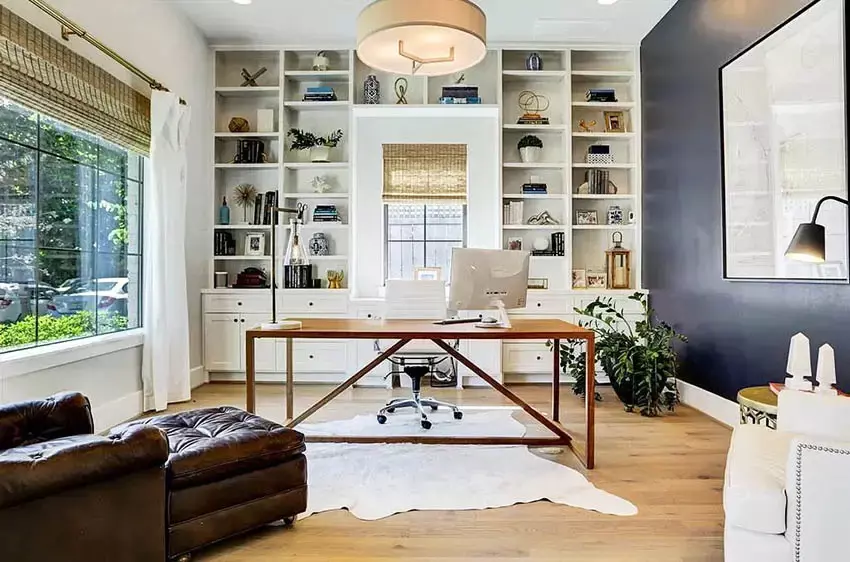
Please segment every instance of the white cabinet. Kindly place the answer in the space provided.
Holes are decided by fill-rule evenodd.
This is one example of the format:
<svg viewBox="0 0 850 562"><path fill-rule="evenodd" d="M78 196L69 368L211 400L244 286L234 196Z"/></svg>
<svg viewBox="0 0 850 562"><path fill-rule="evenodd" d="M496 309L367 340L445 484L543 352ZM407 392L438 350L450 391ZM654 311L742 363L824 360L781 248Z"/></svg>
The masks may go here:
<svg viewBox="0 0 850 562"><path fill-rule="evenodd" d="M259 339L255 341L255 368L257 372L271 372L283 370L276 363L274 339ZM242 314L240 317L240 351L242 355L240 367L238 370L245 370L246 366L245 349L246 340L245 335L246 330L255 328L264 322L269 322L268 314Z"/></svg>
<svg viewBox="0 0 850 562"><path fill-rule="evenodd" d="M507 373L551 373L553 368L553 352L542 342L524 343L504 342L502 354L503 356L503 370Z"/></svg>
<svg viewBox="0 0 850 562"><path fill-rule="evenodd" d="M212 313L204 315L204 335L205 367L206 371L238 371L241 367L241 352L243 340L239 314Z"/></svg>

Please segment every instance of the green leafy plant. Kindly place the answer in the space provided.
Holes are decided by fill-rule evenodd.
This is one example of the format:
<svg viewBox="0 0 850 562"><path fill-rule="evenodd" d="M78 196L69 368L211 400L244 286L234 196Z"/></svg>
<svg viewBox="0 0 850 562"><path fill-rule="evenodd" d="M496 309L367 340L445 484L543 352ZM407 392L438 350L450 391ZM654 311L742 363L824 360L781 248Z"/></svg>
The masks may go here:
<svg viewBox="0 0 850 562"><path fill-rule="evenodd" d="M291 128L286 135L291 139L290 150L307 150L319 146L326 146L330 148L337 147L343 136L342 130L338 129L326 136L318 136L310 132L295 128Z"/></svg>
<svg viewBox="0 0 850 562"><path fill-rule="evenodd" d="M536 136L532 135L524 135L519 141L517 145L519 150L520 149L528 147L543 148L543 143L541 139Z"/></svg>
<svg viewBox="0 0 850 562"><path fill-rule="evenodd" d="M8 324L0 324L0 349L28 345L34 343L70 339L125 330L128 325L128 319L116 313L99 313L96 320L95 315L88 311L82 311L72 315L55 317L28 315L16 322Z"/></svg>
<svg viewBox="0 0 850 562"><path fill-rule="evenodd" d="M613 299L606 297L597 298L584 309L576 308L576 313L583 317L579 324L595 332L595 344L596 358L602 365L618 397L623 403L627 411L639 410L642 415L652 417L657 416L665 409L671 412L679 401L676 383L677 355L674 341L687 342L687 338L665 323L657 320L645 294L636 293L627 298L640 304L644 318L632 329L622 310L615 307ZM575 393L583 396L585 387L585 364L586 352L583 344L566 342L560 345L559 351L561 367L576 378Z"/></svg>

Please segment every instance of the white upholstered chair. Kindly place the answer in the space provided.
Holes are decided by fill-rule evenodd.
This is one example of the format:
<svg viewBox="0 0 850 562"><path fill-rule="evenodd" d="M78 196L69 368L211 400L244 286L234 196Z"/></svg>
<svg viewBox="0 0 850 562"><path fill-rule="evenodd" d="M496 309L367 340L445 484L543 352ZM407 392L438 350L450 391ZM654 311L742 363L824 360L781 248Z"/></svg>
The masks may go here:
<svg viewBox="0 0 850 562"><path fill-rule="evenodd" d="M777 431L758 425L740 425L734 430L728 455L724 491L725 529L725 562L844 562L850 560L850 547L846 544L850 533L850 398L784 390L779 395Z"/></svg>

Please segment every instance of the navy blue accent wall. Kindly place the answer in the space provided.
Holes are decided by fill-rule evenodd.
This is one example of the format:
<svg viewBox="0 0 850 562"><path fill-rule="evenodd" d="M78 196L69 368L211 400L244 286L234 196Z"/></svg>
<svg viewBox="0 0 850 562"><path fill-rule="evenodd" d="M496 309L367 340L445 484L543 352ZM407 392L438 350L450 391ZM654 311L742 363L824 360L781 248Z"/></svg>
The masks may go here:
<svg viewBox="0 0 850 562"><path fill-rule="evenodd" d="M733 401L739 388L784 380L789 338L799 330L807 334L812 343L814 369L817 348L826 341L835 347L839 386L850 392L850 286L783 283L731 282L722 279L721 165L718 68L811 2L807 0L680 0L641 44L643 120L643 282L659 315L691 339L684 352L682 379Z"/></svg>

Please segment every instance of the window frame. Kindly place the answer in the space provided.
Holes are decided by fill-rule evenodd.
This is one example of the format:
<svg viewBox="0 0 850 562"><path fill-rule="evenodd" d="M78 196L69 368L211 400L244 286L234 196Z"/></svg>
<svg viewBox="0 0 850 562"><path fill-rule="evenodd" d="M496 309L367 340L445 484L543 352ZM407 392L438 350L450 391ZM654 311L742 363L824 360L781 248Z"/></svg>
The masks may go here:
<svg viewBox="0 0 850 562"><path fill-rule="evenodd" d="M67 352L77 350L78 346L90 346L93 350L101 348L110 352L139 345L143 326L144 297L142 289L144 282L144 238L145 216L144 203L148 171L148 157L132 149L121 146L93 132L81 129L60 119L23 105L0 92L0 98L8 104L19 107L36 116L34 122L35 142L16 140L0 134L0 141L34 152L35 181L32 186L34 233L32 238L3 238L2 242L16 246L20 244L31 244L35 258L33 276L35 282L34 299L27 299L27 306L35 310L35 316L39 316L41 288L46 287L39 272L39 255L42 251L67 253L79 257L86 255L92 260L89 283L98 279L99 259L103 256L123 256L125 260L126 280L122 283L129 298L129 286L135 280L130 277L131 261L136 260L138 294L135 303L135 325L99 333L98 308L94 308L94 333L63 339L39 341L39 321L35 322L35 341L19 346L0 348L0 362L9 376L33 371L22 366L9 370L23 360L30 361L34 358L44 357L45 368L61 365L75 360L65 361L59 355L87 357L100 354L86 351ZM89 170L92 175L91 196L85 203L94 204L89 223L84 226L90 230L92 239L97 242L89 248L64 248L42 245L41 221L42 215L42 159L44 155ZM105 250L99 244L100 233L97 227L99 202L104 201L101 176L120 179L128 193L124 195L125 213L129 206L129 185L138 184L137 200L136 237L132 251L128 241L123 252ZM96 145L97 155L93 163L71 158L50 149L44 145L42 128L45 121L57 125L57 133L88 137ZM101 152L105 148L120 151L127 156L120 171L101 164ZM67 279L55 288L71 280ZM87 194L78 192L79 197ZM131 318L128 311L125 318Z"/></svg>
<svg viewBox="0 0 850 562"><path fill-rule="evenodd" d="M438 203L429 205L424 202L420 203L383 202L383 240L384 244L383 269L383 281L382 286L386 287L386 282L388 278L389 270L390 243L414 243L421 242L426 262L422 267L435 267L427 265L427 253L428 243L449 242L461 242L463 248L467 248L468 238L468 206L466 203L460 204L442 204ZM431 207L448 206L458 206L462 207L462 239L429 240L427 234L427 209L430 205ZM423 209L423 220L421 224L424 235L422 240L390 240L389 210L390 205L410 205L421 206ZM447 286L450 282L450 279L446 279Z"/></svg>

